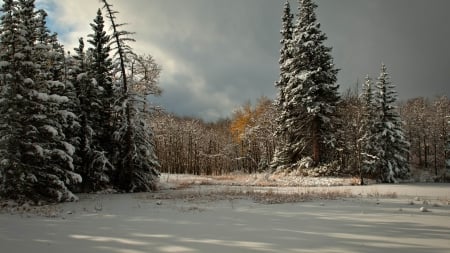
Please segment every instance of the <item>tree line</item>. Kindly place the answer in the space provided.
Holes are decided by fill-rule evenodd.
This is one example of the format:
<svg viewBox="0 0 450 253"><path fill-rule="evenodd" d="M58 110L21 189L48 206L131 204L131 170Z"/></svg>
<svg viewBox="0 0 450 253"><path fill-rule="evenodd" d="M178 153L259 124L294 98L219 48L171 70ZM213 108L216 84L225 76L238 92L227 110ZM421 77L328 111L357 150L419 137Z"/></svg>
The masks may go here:
<svg viewBox="0 0 450 253"><path fill-rule="evenodd" d="M254 108L249 104L244 105L236 111L230 120L221 121L218 128L208 126L200 120L169 117L171 126L175 128L175 132L157 130L157 149L164 172L187 172L215 174L232 171L253 172L264 170L273 171L288 171L306 167L320 170L310 174L306 169L304 175L347 175L359 177L363 185L365 178L371 178L381 182L395 182L411 177L411 167L421 169L433 169L436 177L446 172L448 129L446 116L450 115L447 97L442 97L432 102L422 98L409 100L405 103L398 103L396 90L385 65L381 66L380 75L374 80L368 77L362 87L362 93L350 91L342 95L338 94L339 87L336 83L338 70L334 66L330 47L325 46L326 35L321 31L315 15L316 4L310 0L299 0L297 18L295 22L288 0L285 4L282 19L280 61L280 76L275 85L278 89L278 96L274 102L263 97ZM191 166L201 154L209 154L200 158L208 160L206 170L198 169L190 170ZM216 159L212 169L208 164L212 158ZM167 153L178 151L176 158ZM212 145L214 137L222 140Z"/></svg>
<svg viewBox="0 0 450 253"><path fill-rule="evenodd" d="M147 191L153 189L159 175L159 165L154 152L153 134L146 120L149 115L147 96L160 94L157 82L161 69L151 56L135 54L129 44L132 33L123 30L116 17L117 11L105 0L91 24L92 31L86 42L82 37L73 55L66 53L57 36L46 27L46 10L36 10L34 0L4 0L1 10L0 29L0 194L5 197L21 200L71 201L78 198L73 193L98 191L111 188L121 191ZM108 34L105 18L109 21L112 33Z"/></svg>
<svg viewBox="0 0 450 253"><path fill-rule="evenodd" d="M254 106L247 102L236 109L233 115L227 119L222 119L215 122L206 122L201 119L181 117L166 113L160 112L158 116L152 118L152 126L154 130L157 156L161 165L160 171L164 173L184 173L208 175L219 175L236 172L245 173L272 172L270 162L274 157L276 147L279 142L277 137L273 134L276 128L276 109L275 102L265 97L261 97ZM450 115L450 99L445 96L429 99L421 97L400 101L396 104L405 133L405 142L410 143L406 157L406 161L411 167L411 177L416 178L423 174L427 174L438 180L443 180L447 171L447 162L450 152L448 145L450 130L447 115ZM336 158L333 168L322 171L323 175L334 175L371 178L376 179L375 175L366 174L363 169L362 139L364 134L360 131L364 121L364 93L355 88L348 90L343 94L337 110L342 122L338 136L339 144L331 155ZM425 109L417 110L418 101L424 102ZM426 114L427 123L417 121Z"/></svg>

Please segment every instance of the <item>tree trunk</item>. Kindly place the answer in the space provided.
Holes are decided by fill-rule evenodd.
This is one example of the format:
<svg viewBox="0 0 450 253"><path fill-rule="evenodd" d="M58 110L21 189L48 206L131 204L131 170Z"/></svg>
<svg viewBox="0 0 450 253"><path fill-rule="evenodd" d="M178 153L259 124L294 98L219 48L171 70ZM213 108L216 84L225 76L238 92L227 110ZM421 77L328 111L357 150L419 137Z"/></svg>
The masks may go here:
<svg viewBox="0 0 450 253"><path fill-rule="evenodd" d="M313 160L315 165L318 165L320 162L320 148L319 131L319 127L318 120L316 119L313 120L312 129L312 144Z"/></svg>
<svg viewBox="0 0 450 253"><path fill-rule="evenodd" d="M437 161L437 145L435 142L434 147L434 160L435 176L439 175L438 174Z"/></svg>

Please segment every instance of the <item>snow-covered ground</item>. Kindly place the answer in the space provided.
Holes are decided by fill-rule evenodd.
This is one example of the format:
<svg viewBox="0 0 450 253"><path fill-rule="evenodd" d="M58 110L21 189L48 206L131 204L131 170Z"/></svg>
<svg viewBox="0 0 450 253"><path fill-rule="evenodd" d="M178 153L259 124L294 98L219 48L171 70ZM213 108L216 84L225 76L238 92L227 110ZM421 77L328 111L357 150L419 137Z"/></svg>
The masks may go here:
<svg viewBox="0 0 450 253"><path fill-rule="evenodd" d="M179 190L164 190L158 193L81 195L79 202L36 208L26 206L18 208L4 207L0 216L0 252L30 252L37 253L60 252L68 253L91 252L141 253L154 252L363 252L450 252L450 184L379 185L363 186L259 188L248 186L223 186L198 184ZM319 199L303 201L298 203L268 204L257 202L248 194L242 194L249 191L258 191L286 193L305 192L351 192L352 198L337 197L330 200Z"/></svg>

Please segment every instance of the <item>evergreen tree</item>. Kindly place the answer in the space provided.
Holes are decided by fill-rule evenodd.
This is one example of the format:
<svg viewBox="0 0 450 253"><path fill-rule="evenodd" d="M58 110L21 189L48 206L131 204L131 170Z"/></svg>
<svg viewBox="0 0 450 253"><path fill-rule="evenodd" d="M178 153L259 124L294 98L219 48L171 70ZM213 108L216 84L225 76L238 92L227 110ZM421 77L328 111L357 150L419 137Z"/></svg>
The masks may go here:
<svg viewBox="0 0 450 253"><path fill-rule="evenodd" d="M18 160L16 140L19 135L17 126L17 122L15 117L18 109L14 99L16 95L16 84L20 82L20 78L14 70L18 63L18 59L14 57L20 45L20 38L15 32L19 24L16 8L17 7L13 0L5 0L2 6L0 21L0 99L0 187L0 193L4 194L9 191L15 190L11 185L19 173L15 167Z"/></svg>
<svg viewBox="0 0 450 253"><path fill-rule="evenodd" d="M47 27L46 22L47 13L43 10L37 10L37 24L36 28L37 34L36 48L34 58L40 67L39 76L43 81L47 80L49 91L50 93L68 97L68 102L58 105L56 116L56 120L61 124L66 142L74 147L70 148L74 150L77 143L76 137L79 126L78 118L76 115L79 105L74 88L68 77L68 68L63 45L58 41L58 37L56 33L52 33ZM73 155L74 161L76 160L75 153Z"/></svg>
<svg viewBox="0 0 450 253"><path fill-rule="evenodd" d="M44 16L40 18L35 10L34 0L19 0L18 2L8 1L4 3L4 15L2 21L2 48L7 50L0 55L1 60L7 67L2 69L2 73L6 78L2 86L6 87L4 95L10 109L2 111L2 118L6 119L6 155L1 158L2 162L3 179L1 192L11 198L20 199L63 201L77 199L66 186L81 182L80 176L73 172L73 146L66 142L63 129L58 119L61 106L68 101L67 97L52 93L52 88L61 84L48 79L41 63L43 59L49 59L48 45L39 41L40 29L44 29L41 24Z"/></svg>
<svg viewBox="0 0 450 253"><path fill-rule="evenodd" d="M115 58L117 62L120 86L117 102L115 105L115 112L117 116L114 135L115 137L117 150L113 162L117 170L115 177L115 186L119 189L125 191L148 191L154 189L154 186L159 177L158 164L156 158L153 141L153 134L150 128L146 127L141 118L142 114L142 109L136 105L136 102L144 100L143 94L138 94L134 92L132 88L133 84L132 80L127 73L127 62L130 62L131 56L135 55L127 44L128 41L135 41L129 37L130 32L118 30L121 25L116 23L116 16L117 12L112 9L112 5L105 0L102 0L113 31L113 37L111 42L112 48L116 51Z"/></svg>
<svg viewBox="0 0 450 253"><path fill-rule="evenodd" d="M89 78L95 81L94 87L97 92L91 92L95 101L95 108L91 108L90 115L95 114L90 120L92 128L94 134L91 146L95 149L93 157L96 165L92 169L96 169L97 181L103 181L103 187L107 187L105 183L109 183L114 169L111 162L114 157L114 140L113 136L114 130L114 123L113 104L116 99L112 80L113 70L112 61L109 56L110 50L109 44L110 38L104 30L104 21L101 10L98 9L96 17L90 25L92 29L93 33L88 35L89 39L91 58L88 74ZM97 186L95 190L99 190Z"/></svg>
<svg viewBox="0 0 450 253"><path fill-rule="evenodd" d="M101 121L100 115L103 108L101 98L103 91L99 86L95 78L90 75L93 68L91 57L85 51L84 39L79 38L79 47L74 49L76 53L74 57L75 63L75 67L72 76L73 82L76 89L80 107L79 112L80 125L78 149L77 152L80 158L78 169L83 178L82 192L98 191L109 187L111 180L112 166L100 144L97 131L100 127L98 125L106 124Z"/></svg>
<svg viewBox="0 0 450 253"><path fill-rule="evenodd" d="M287 132L287 136L284 148L287 152L288 164L296 164L302 157L311 155L315 166L330 159L335 141L336 106L339 102L338 87L335 83L338 70L334 68L330 52L331 48L325 46L326 35L321 30L314 11L317 5L310 0L299 0L299 16L294 29L289 51L293 58L285 62L282 67L288 80L284 90L284 101L283 121L282 125Z"/></svg>
<svg viewBox="0 0 450 253"><path fill-rule="evenodd" d="M99 107L98 124L94 124L95 129L94 130L97 136L98 143L102 150L108 153L108 157L112 158L113 150L113 140L112 135L114 131L113 126L113 116L112 107L115 98L114 89L112 82L112 69L113 71L112 61L109 55L110 49L109 44L110 38L104 30L104 21L101 10L99 9L93 23L91 23L91 27L94 33L89 35L90 39L88 41L92 48L92 64L90 68L89 76L95 79L99 90Z"/></svg>
<svg viewBox="0 0 450 253"><path fill-rule="evenodd" d="M289 1L285 2L282 20L282 28L281 32L282 38L280 42L281 44L279 64L280 64L280 75L279 79L274 85L278 88L278 95L275 101L275 105L277 109L278 115L276 119L277 127L275 135L278 137L280 143L277 147L271 166L274 168L282 167L289 165L290 161L288 155L286 140L288 137L289 130L285 123L286 119L285 108L286 104L285 91L289 78L287 74L286 64L292 57L290 44L292 39L293 29L293 15L291 12Z"/></svg>
<svg viewBox="0 0 450 253"><path fill-rule="evenodd" d="M409 176L409 165L406 158L408 151L409 144L404 137L403 124L396 109L395 103L397 98L397 94L395 90L395 86L390 82L390 78L385 65L382 64L381 72L376 85L377 89L375 96L375 108L376 112L375 133L375 138L372 144L377 145L376 149L377 162L374 164L379 181L391 183L396 182Z"/></svg>
<svg viewBox="0 0 450 253"><path fill-rule="evenodd" d="M363 176L372 176L376 173L374 165L377 159L376 155L378 154L375 137L375 125L377 117L375 109L373 85L372 79L367 75L363 88L363 92L361 97L362 103L363 118L360 130L362 137L360 141L361 143L361 154L362 158L361 171L361 181Z"/></svg>

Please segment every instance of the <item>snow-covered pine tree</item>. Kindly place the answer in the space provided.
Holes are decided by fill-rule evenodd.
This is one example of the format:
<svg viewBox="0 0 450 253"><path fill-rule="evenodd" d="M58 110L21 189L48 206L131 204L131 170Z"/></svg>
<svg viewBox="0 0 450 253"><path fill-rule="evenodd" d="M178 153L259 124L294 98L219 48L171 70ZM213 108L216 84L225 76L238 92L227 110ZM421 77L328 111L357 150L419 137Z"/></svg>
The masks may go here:
<svg viewBox="0 0 450 253"><path fill-rule="evenodd" d="M37 50L35 50L35 57L40 67L39 75L42 80L47 80L50 93L68 97L68 102L59 105L57 116L57 119L63 127L66 142L75 147L77 142L76 139L77 132L79 129L79 123L76 114L79 105L73 85L68 78L68 67L63 46L58 40L57 34L52 32L47 28L46 21L47 14L45 10L37 10L37 40L36 42ZM74 156L74 162L76 159Z"/></svg>
<svg viewBox="0 0 450 253"><path fill-rule="evenodd" d="M109 55L110 51L109 43L110 41L110 36L108 36L104 30L104 21L101 10L98 9L96 17L91 25L93 33L88 35L89 39L88 42L91 47L90 49L92 53L92 62L89 72L89 76L95 79L99 90L99 96L98 100L100 108L98 112L98 124L93 124L94 131L96 135L95 139L101 149L106 152L106 157L112 159L114 143L113 136L114 129L113 122L114 122L112 109L115 98L114 89L112 81L113 70L112 61Z"/></svg>
<svg viewBox="0 0 450 253"><path fill-rule="evenodd" d="M75 171L81 175L83 179L82 185L80 185L81 189L77 189L77 191L87 191L85 188L89 180L87 176L88 159L89 155L90 145L92 141L92 130L88 124L87 114L88 110L86 101L84 88L88 82L85 50L84 49L84 42L83 38L80 38L78 48L74 48L75 55L66 58L67 78L74 88L76 96L77 106L75 112L79 122L79 128L75 130L74 134L75 158Z"/></svg>
<svg viewBox="0 0 450 253"><path fill-rule="evenodd" d="M117 72L119 75L119 98L114 109L118 116L116 123L116 130L114 134L117 142L118 151L115 156L114 163L117 170L115 177L115 186L119 189L125 191L146 191L153 190L156 183L159 179L158 163L156 158L153 141L153 134L151 129L145 126L140 118L142 110L134 102L146 99L144 94L137 94L133 92L131 80L127 75L126 64L131 60L131 56L135 55L127 44L128 41L135 41L129 37L130 32L118 30L121 25L116 22L116 17L117 11L112 10L112 5L105 0L102 0L113 31L113 36L111 41L112 49L116 51L115 60L119 68Z"/></svg>
<svg viewBox="0 0 450 253"><path fill-rule="evenodd" d="M81 177L73 171L74 167L72 162L73 146L66 142L62 127L57 117L60 106L68 101L67 97L51 93L51 88L61 84L47 79L42 67L41 60L49 57L48 45L38 40L42 26L44 16L39 16L35 10L34 0L6 1L3 6L5 10L1 25L1 34L5 35L0 42L2 46L6 51L1 54L1 60L8 68L2 68L2 73L6 78L4 84L6 88L5 97L10 109L3 111L6 122L7 156L2 158L3 183L1 189L2 193L10 198L20 199L64 201L77 199L66 186L81 182ZM12 22L2 22L8 19Z"/></svg>
<svg viewBox="0 0 450 253"><path fill-rule="evenodd" d="M15 190L13 183L20 173L16 167L18 159L16 141L16 139L19 135L16 126L15 114L17 109L14 99L16 95L16 83L21 81L14 70L19 61L14 57L20 42L20 37L14 32L20 23L16 14L16 4L11 0L4 0L1 11L0 24L0 194L4 195Z"/></svg>
<svg viewBox="0 0 450 253"><path fill-rule="evenodd" d="M406 158L408 151L409 144L406 140L403 129L403 124L398 113L395 103L397 99L397 94L395 90L395 86L391 83L389 75L386 66L382 63L381 72L376 84L377 89L374 100L376 113L375 132L374 139L372 144L377 152L377 159L374 167L376 170L377 177L380 182L394 183L409 176L409 165Z"/></svg>
<svg viewBox="0 0 450 253"><path fill-rule="evenodd" d="M375 107L373 84L372 79L368 76L366 76L365 82L363 85L363 91L361 95L362 108L363 114L362 122L361 126L359 130L362 136L360 140L359 140L361 148L361 154L362 159L361 170L362 176L367 176L372 177L376 174L375 166L374 166L377 159L376 155L379 153L377 148L375 137L375 125L377 118Z"/></svg>
<svg viewBox="0 0 450 253"><path fill-rule="evenodd" d="M285 125L286 119L286 105L285 90L289 79L288 72L286 68L286 64L292 57L290 44L292 39L293 29L293 13L292 15L289 1L286 1L283 11L282 22L281 37L280 43L281 45L279 62L280 66L280 75L279 79L275 84L278 90L277 98L275 101L275 105L278 114L276 121L277 128L275 134L278 139L279 144L277 146L271 165L272 168L282 168L287 165L290 165L288 146L285 142L289 137L289 128Z"/></svg>
<svg viewBox="0 0 450 253"><path fill-rule="evenodd" d="M295 25L292 40L290 44L290 53L292 53L292 59L286 61L282 67L288 80L284 90L285 103L284 110L284 127L290 131L286 139L285 148L288 152L289 164L296 164L302 157L311 156L316 166L332 157L336 129L335 124L337 120L336 113L336 106L339 102L338 87L335 83L338 70L334 68L333 60L330 53L331 49L323 44L327 37L321 30L314 11L317 6L312 0L299 0L299 17Z"/></svg>
<svg viewBox="0 0 450 253"><path fill-rule="evenodd" d="M72 74L72 78L79 102L79 119L80 123L79 138L77 153L80 159L77 165L77 170L84 180L81 186L81 191L86 192L96 191L104 189L110 186L111 180L110 180L113 167L107 158L100 144L96 130L99 128L98 125L105 124L101 119L99 115L102 110L101 96L103 92L99 87L96 79L92 77L90 72L93 67L91 64L92 61L85 51L84 39L79 38L79 47L74 49L76 55L73 57L75 62Z"/></svg>

